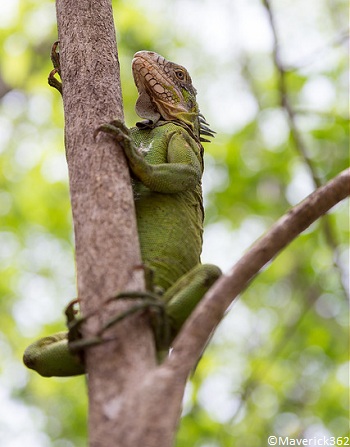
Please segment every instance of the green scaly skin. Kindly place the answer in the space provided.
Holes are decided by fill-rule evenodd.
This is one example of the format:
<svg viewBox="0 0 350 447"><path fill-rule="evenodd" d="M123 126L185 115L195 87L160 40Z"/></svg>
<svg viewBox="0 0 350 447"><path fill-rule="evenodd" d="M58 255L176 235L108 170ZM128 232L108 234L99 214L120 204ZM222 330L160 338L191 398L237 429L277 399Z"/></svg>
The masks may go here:
<svg viewBox="0 0 350 447"><path fill-rule="evenodd" d="M200 141L206 141L202 135L214 136L197 107L196 92L186 69L165 59L154 52L141 51L135 54L133 61L133 73L139 96L136 106L137 113L146 120L129 130L122 123L115 121L100 127L97 131L111 134L122 146L127 157L132 177L137 221L142 258L146 271L152 272L151 291L163 303L170 326L170 333L168 339L159 339L159 331L155 328L157 348L163 355L189 315L205 293L221 274L217 266L200 264L204 215L202 200L201 178L203 171L203 148ZM24 363L44 376L68 376L84 373L84 364L69 351L68 341L78 337L62 333L41 339L29 346L24 355ZM59 62L55 44L52 57L55 69L49 77L49 84L62 91L53 75L59 72ZM74 319L73 311L69 306L67 313L69 326Z"/></svg>

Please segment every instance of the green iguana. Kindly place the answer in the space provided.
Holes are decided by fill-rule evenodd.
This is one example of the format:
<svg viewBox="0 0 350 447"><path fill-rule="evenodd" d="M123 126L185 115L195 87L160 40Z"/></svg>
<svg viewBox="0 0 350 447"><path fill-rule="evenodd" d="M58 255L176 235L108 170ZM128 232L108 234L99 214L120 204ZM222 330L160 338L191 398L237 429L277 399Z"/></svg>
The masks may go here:
<svg viewBox="0 0 350 447"><path fill-rule="evenodd" d="M196 100L196 91L187 70L181 66L166 60L155 52L139 51L133 56L132 71L139 95L136 105L136 113L145 120L129 130L118 120L102 126L97 130L111 134L123 147L131 172L141 253L145 269L152 272L152 290L164 304L165 312L170 325L170 335L167 348L204 294L220 275L220 269L213 265L200 265L200 257L202 246L203 220L204 216L201 183L203 168L203 148L200 141L207 141L202 135L214 136L200 112ZM67 333L62 332L36 341L25 350L24 363L44 376L66 376L84 373L84 367L77 357L70 353ZM59 56L54 45L52 54L55 70L51 73L59 72ZM48 82L61 91L60 83L52 75Z"/></svg>

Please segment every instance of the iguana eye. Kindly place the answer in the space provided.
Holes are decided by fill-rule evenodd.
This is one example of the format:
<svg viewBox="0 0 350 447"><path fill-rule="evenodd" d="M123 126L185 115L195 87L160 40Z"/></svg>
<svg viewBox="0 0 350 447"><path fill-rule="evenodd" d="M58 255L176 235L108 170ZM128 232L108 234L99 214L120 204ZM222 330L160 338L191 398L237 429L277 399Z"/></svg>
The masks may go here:
<svg viewBox="0 0 350 447"><path fill-rule="evenodd" d="M185 74L182 70L178 69L180 70L176 70L175 73L175 74L179 80L183 81L185 78Z"/></svg>

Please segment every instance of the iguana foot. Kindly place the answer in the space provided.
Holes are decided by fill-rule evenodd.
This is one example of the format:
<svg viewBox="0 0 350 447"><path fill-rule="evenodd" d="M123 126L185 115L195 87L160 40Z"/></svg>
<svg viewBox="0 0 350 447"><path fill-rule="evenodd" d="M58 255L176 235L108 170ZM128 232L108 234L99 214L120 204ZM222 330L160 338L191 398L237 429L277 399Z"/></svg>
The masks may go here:
<svg viewBox="0 0 350 447"><path fill-rule="evenodd" d="M138 299L144 297L142 301L126 311L119 314L107 321L95 336L83 339L81 336L81 325L90 317L96 314L96 311L82 317L76 316L77 312L75 307L78 300L71 301L65 311L67 320L68 332L62 332L46 337L40 339L31 344L25 351L23 358L24 363L27 367L36 371L41 375L45 377L57 376L66 377L85 373L84 352L86 348L111 341L115 338L108 338L104 336L104 332L110 327L132 314L147 309L152 308L153 312L161 321L166 321L164 304L160 303L159 298L151 294L139 292L119 294L107 300L105 304L110 301L116 299ZM166 330L163 331L162 337L166 337Z"/></svg>
<svg viewBox="0 0 350 447"><path fill-rule="evenodd" d="M57 41L52 45L51 52L51 58L54 68L49 74L48 79L48 84L52 87L57 89L61 94L62 96L62 84L59 80L55 78L55 76L56 72L59 76L61 76L60 63L60 56L58 51L56 51L59 43L59 41Z"/></svg>
<svg viewBox="0 0 350 447"><path fill-rule="evenodd" d="M111 338L102 337L106 330L128 317L138 312L151 309L151 320L156 340L156 344L162 346L169 345L170 337L170 324L167 318L165 305L157 295L147 292L124 292L108 299L103 303L104 305L117 299L142 299L142 301L136 304L129 309L112 317L106 321L94 337L82 339L80 329L81 325L96 312L90 314L83 317L76 317L74 307L77 300L72 301L67 307L65 312L67 317L68 335L68 343L69 351L73 354L77 354L81 355L86 348L114 340Z"/></svg>
<svg viewBox="0 0 350 447"><path fill-rule="evenodd" d="M164 351L169 349L170 342L171 328L170 321L166 312L166 305L161 298L157 294L149 292L125 292L109 299L108 301L111 301L115 299L141 299L141 301L126 311L108 320L99 332L99 336L107 329L120 321L126 317L135 313L146 310L150 311L151 324L154 334L157 351L161 350Z"/></svg>
<svg viewBox="0 0 350 447"><path fill-rule="evenodd" d="M65 310L66 319L66 323L68 330L67 339L69 352L74 355L77 355L82 363L84 363L84 352L83 348L86 347L95 345L101 342L100 337L93 337L88 340L82 338L81 327L84 322L91 316L94 314L92 313L83 317L77 316L79 311L75 308L75 304L79 303L79 299L75 299L68 304Z"/></svg>

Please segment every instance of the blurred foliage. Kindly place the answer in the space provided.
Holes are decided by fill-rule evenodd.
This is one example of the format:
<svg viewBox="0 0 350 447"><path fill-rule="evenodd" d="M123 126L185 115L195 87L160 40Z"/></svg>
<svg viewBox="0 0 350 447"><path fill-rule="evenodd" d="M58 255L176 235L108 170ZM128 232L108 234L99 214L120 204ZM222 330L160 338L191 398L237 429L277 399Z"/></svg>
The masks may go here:
<svg viewBox="0 0 350 447"><path fill-rule="evenodd" d="M247 2L176 0L170 3L157 0L147 2L114 0L126 120L131 125L137 118L133 109L137 94L131 75L130 64L133 53L141 49L152 49L188 67L198 91L201 109L218 134L214 142L206 146L206 170L204 181L206 208L206 228L203 261L217 263L225 270L280 216L314 189L310 168L325 183L348 165L347 60L345 44L348 29L345 0L275 1L271 6L276 20L280 55L285 67L287 94L294 113L295 124L311 161L311 166L301 157L281 101L278 71L274 65L271 26L262 3L258 0ZM21 362L22 351L35 337L63 329L62 308L75 294L74 255L67 172L63 142L63 111L60 96L46 85L46 77L51 68L49 54L51 43L57 38L54 5L51 1L3 2L0 8L0 38L2 53L0 64L0 270L1 311L0 318L0 428L1 444L6 447L23 445L66 447L86 445L86 424L87 402L84 378L44 379L25 369ZM315 223L261 273L235 304L221 325L187 388L177 445L183 447L262 446L270 434L293 437L346 436L348 428L349 345L348 340L349 315L346 295L348 259L348 205L344 203L335 208L326 221Z"/></svg>

